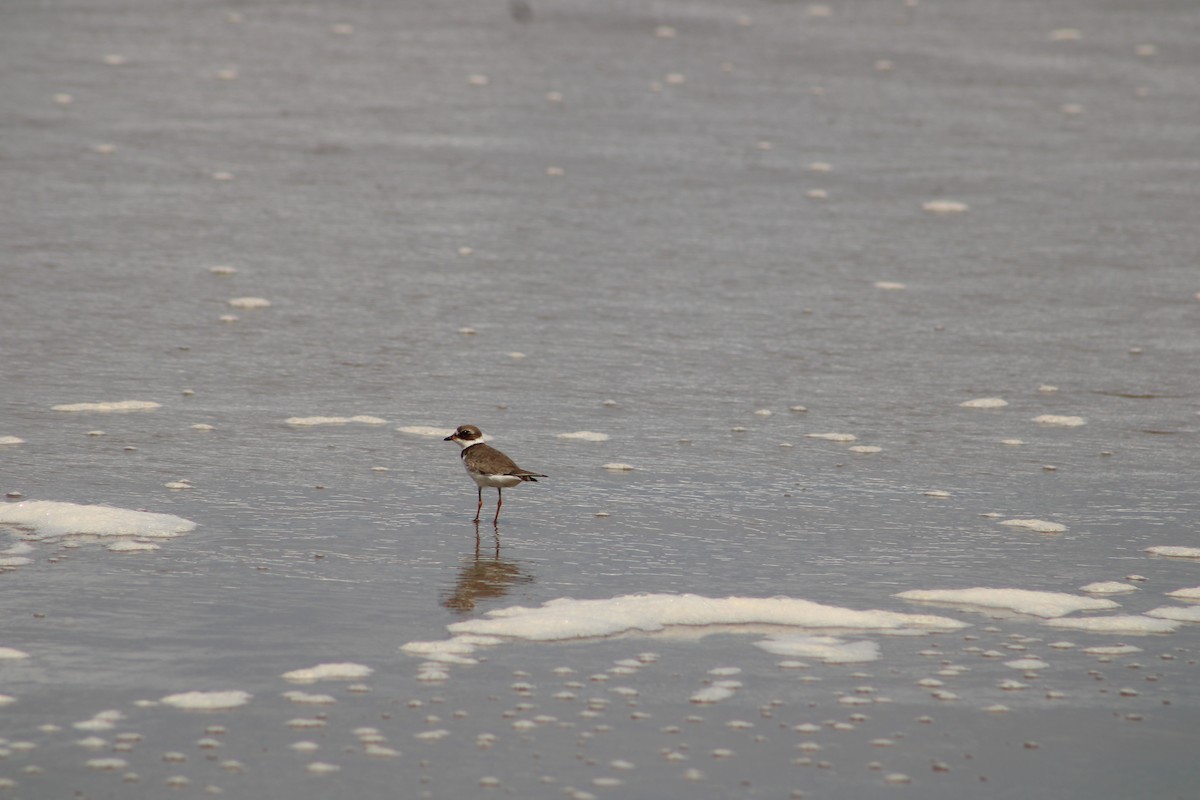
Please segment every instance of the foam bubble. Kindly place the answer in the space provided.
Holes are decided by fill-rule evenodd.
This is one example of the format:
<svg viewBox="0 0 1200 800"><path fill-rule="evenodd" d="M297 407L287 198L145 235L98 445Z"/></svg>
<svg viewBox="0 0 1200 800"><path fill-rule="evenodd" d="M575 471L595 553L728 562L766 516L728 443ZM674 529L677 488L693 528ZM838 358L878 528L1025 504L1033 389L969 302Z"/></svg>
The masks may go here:
<svg viewBox="0 0 1200 800"><path fill-rule="evenodd" d="M30 657L27 652L14 648L0 646L0 661L23 660Z"/></svg>
<svg viewBox="0 0 1200 800"><path fill-rule="evenodd" d="M443 428L419 425L406 426L395 429L400 432L421 436L443 438L456 432L454 428Z"/></svg>
<svg viewBox="0 0 1200 800"><path fill-rule="evenodd" d="M949 200L934 200L926 202L922 205L922 209L928 213L940 215L948 215L964 213L970 209L965 203L959 201Z"/></svg>
<svg viewBox="0 0 1200 800"><path fill-rule="evenodd" d="M901 291L907 288L906 284L900 282L888 281L876 281L873 285L875 288L887 291Z"/></svg>
<svg viewBox="0 0 1200 800"><path fill-rule="evenodd" d="M1004 662L1004 666L1014 669L1025 670L1041 670L1049 667L1049 663L1037 658L1023 658Z"/></svg>
<svg viewBox="0 0 1200 800"><path fill-rule="evenodd" d="M862 663L877 660L880 652L878 644L870 641L848 642L842 639L826 636L800 636L777 636L765 641L756 642L755 646L775 655L815 658L829 664Z"/></svg>
<svg viewBox="0 0 1200 800"><path fill-rule="evenodd" d="M228 300L228 304L233 307L240 309L258 309L270 307L271 304L269 300L259 297L239 297Z"/></svg>
<svg viewBox="0 0 1200 800"><path fill-rule="evenodd" d="M584 430L573 432L557 434L557 438L569 440L575 440L595 442L600 442L609 440L610 436L607 434Z"/></svg>
<svg viewBox="0 0 1200 800"><path fill-rule="evenodd" d="M1080 587L1080 591L1095 594L1118 594L1138 591L1138 587L1126 583L1111 581L1113 582L1096 582Z"/></svg>
<svg viewBox="0 0 1200 800"><path fill-rule="evenodd" d="M977 587L968 589L948 590L911 590L898 593L897 597L907 600L964 606L974 609L1002 610L1046 618L1061 617L1076 611L1104 610L1119 607L1117 603L1106 599L1083 597L1066 593L1000 588Z"/></svg>
<svg viewBox="0 0 1200 800"><path fill-rule="evenodd" d="M1048 620L1045 624L1053 627L1103 633L1145 634L1174 632L1182 623L1172 620L1160 619L1139 615L1113 615L1115 616L1079 618L1065 618Z"/></svg>
<svg viewBox="0 0 1200 800"><path fill-rule="evenodd" d="M1007 401L1001 398L995 397L986 397L984 398L978 398L966 401L960 403L959 406L964 408L985 409L990 409L1006 407L1009 405Z"/></svg>
<svg viewBox="0 0 1200 800"><path fill-rule="evenodd" d="M252 697L250 693L239 690L229 690L227 691L193 691L169 695L159 699L163 703L184 710L199 710L203 711L232 709L246 705Z"/></svg>
<svg viewBox="0 0 1200 800"><path fill-rule="evenodd" d="M1061 524L1038 519L1009 519L1000 522L1001 525L1024 528L1040 533L1060 533L1066 531L1067 527Z"/></svg>
<svg viewBox="0 0 1200 800"><path fill-rule="evenodd" d="M51 410L67 412L83 412L116 413L153 410L161 407L160 403L149 401L124 400L126 401L64 404L53 406Z"/></svg>
<svg viewBox="0 0 1200 800"><path fill-rule="evenodd" d="M281 695L290 702L302 705L326 705L333 704L337 702L336 698L325 694L314 694L297 690L285 692Z"/></svg>
<svg viewBox="0 0 1200 800"><path fill-rule="evenodd" d="M1116 645L1093 646L1084 648L1082 652L1091 655L1128 655L1144 651L1143 649L1133 645L1121 644Z"/></svg>
<svg viewBox="0 0 1200 800"><path fill-rule="evenodd" d="M1143 551L1155 555L1176 558L1200 558L1200 548L1181 546L1152 546Z"/></svg>
<svg viewBox="0 0 1200 800"><path fill-rule="evenodd" d="M843 443L856 441L858 437L852 434L838 433L811 433L806 435L806 438L811 438Z"/></svg>
<svg viewBox="0 0 1200 800"><path fill-rule="evenodd" d="M612 462L602 465L603 469L611 471L620 472L634 471L636 468L630 464L622 462Z"/></svg>
<svg viewBox="0 0 1200 800"><path fill-rule="evenodd" d="M85 505L53 501L24 501L19 503L0 505L0 525L10 525L24 532L24 538L44 541L75 535L99 537L175 538L196 528L196 523L173 515L138 511L95 505Z"/></svg>
<svg viewBox="0 0 1200 800"><path fill-rule="evenodd" d="M372 425L378 425L387 424L387 420L372 416L361 415L351 417L329 416L297 417L288 418L285 422L290 425L299 426L340 425L351 423L356 423Z"/></svg>
<svg viewBox="0 0 1200 800"><path fill-rule="evenodd" d="M952 496L950 492L943 490L929 490L922 493L925 496L933 498L942 499L950 498Z"/></svg>
<svg viewBox="0 0 1200 800"><path fill-rule="evenodd" d="M882 451L882 448L878 446L868 445L858 445L849 447L849 451L861 454L874 454Z"/></svg>
<svg viewBox="0 0 1200 800"><path fill-rule="evenodd" d="M147 542L141 542L133 540L123 540L109 544L106 548L109 552L124 553L148 552L161 549L159 545Z"/></svg>
<svg viewBox="0 0 1200 800"><path fill-rule="evenodd" d="M0 446L7 445L16 445L25 443L25 440L15 436L0 436Z"/></svg>
<svg viewBox="0 0 1200 800"><path fill-rule="evenodd" d="M1070 427L1075 427L1085 425L1086 421L1083 417L1077 416L1070 416L1046 414L1033 418L1033 422L1047 426Z"/></svg>
<svg viewBox="0 0 1200 800"><path fill-rule="evenodd" d="M323 663L310 668L299 669L284 673L281 677L289 681L299 683L310 683L322 680L352 680L367 677L374 672L373 668L363 665L350 662L342 662L338 663Z"/></svg>

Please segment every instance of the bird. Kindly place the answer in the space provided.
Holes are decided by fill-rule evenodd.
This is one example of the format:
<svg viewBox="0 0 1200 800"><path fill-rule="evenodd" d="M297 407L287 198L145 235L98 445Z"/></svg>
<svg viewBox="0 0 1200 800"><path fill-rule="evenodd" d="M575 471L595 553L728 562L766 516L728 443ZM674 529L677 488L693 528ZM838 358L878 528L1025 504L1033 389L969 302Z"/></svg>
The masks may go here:
<svg viewBox="0 0 1200 800"><path fill-rule="evenodd" d="M478 523L483 503L482 488L497 488L498 502L493 523L497 525L502 505L502 489L515 487L523 482L535 482L546 475L523 469L504 453L482 442L483 435L479 427L468 423L457 427L454 433L443 440L457 442L462 449L460 455L467 473L478 486L478 504L474 522Z"/></svg>

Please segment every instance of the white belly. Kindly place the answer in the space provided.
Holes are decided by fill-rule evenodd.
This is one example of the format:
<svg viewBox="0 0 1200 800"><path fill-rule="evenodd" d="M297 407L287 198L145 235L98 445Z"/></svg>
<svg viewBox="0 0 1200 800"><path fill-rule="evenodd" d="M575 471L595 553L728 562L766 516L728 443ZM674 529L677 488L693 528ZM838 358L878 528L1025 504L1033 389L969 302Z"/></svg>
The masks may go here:
<svg viewBox="0 0 1200 800"><path fill-rule="evenodd" d="M511 488L523 482L519 477L508 475L489 475L467 468L469 476L481 487L486 488Z"/></svg>

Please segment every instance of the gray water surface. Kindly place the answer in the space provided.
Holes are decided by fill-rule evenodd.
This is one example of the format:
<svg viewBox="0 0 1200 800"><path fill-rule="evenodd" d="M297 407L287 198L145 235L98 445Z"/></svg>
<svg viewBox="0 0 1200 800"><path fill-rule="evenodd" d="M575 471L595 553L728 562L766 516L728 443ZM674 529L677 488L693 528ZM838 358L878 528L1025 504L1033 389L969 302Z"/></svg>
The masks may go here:
<svg viewBox="0 0 1200 800"><path fill-rule="evenodd" d="M1186 3L992 2L530 2L169 3L10 3L0 10L0 317L0 438L0 489L26 498L181 515L199 527L149 553L118 555L93 542L35 543L31 563L0 573L5 612L0 643L30 656L0 663L0 776L12 797L274 797L1019 798L1190 798L1200 737L1199 630L1147 636L1052 630L1037 618L915 606L894 596L908 589L988 587L1059 591L1137 576L1119 614L1175 604L1165 593L1200 585L1200 560L1150 557L1151 545L1199 546L1200 300L1196 130L1200 120L1200 11ZM439 682L422 681L404 642L447 638L447 625L505 607L645 592L800 598L847 608L947 614L972 626L956 633L881 638L878 662L782 669L749 629L496 646ZM450 444L397 429L477 423L524 466L551 477L507 492L499 528L471 523L476 494ZM140 703L182 691L250 691L246 707L205 714ZM296 687L279 676L294 669L344 660L372 667L370 679ZM158 410L123 414L60 413L55 404L154 400ZM742 687L716 705L689 703L691 695L731 667ZM387 425L291 426L292 416L379 416ZM941 680L959 699L937 700L923 684L949 663L970 669ZM1050 535L999 525L1007 518L1041 518L1067 527ZM72 726L108 709L124 715L110 730L89 733ZM296 688L335 696L332 706L298 706L281 695ZM1032 654L1051 665L1030 678L1002 662ZM1142 652L1105 658L1082 651L1119 642ZM852 433L869 454L807 434ZM1034 424L1041 414L1084 417L1078 428ZM560 440L559 432L606 432L606 442ZM1009 402L991 411L958 405L984 396ZM958 214L923 210L933 200L966 204ZM85 763L110 756L127 763L107 772ZM267 298L268 308L233 308L239 297ZM364 735L400 754L368 755Z"/></svg>

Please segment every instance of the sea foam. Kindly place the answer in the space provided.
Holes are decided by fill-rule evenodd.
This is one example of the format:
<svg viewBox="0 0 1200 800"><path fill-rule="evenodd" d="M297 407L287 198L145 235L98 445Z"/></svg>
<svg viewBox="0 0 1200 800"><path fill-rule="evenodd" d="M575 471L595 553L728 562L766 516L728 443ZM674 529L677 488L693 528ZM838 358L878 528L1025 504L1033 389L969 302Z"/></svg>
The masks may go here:
<svg viewBox="0 0 1200 800"><path fill-rule="evenodd" d="M1104 610L1119 607L1114 601L1099 598L1083 597L1066 593L1000 588L977 587L957 590L912 590L900 592L896 596L906 600L964 606L976 609L1010 611L1045 618L1054 618L1078 611Z"/></svg>
<svg viewBox="0 0 1200 800"><path fill-rule="evenodd" d="M24 501L19 503L0 505L0 524L14 527L22 531L23 538L44 541L70 536L157 538L173 538L192 531L196 526L195 522L173 515L131 510L98 505L89 505L52 501Z"/></svg>
<svg viewBox="0 0 1200 800"><path fill-rule="evenodd" d="M55 405L51 410L67 412L88 412L115 413L152 410L162 407L158 402L126 400L113 402L89 402Z"/></svg>
<svg viewBox="0 0 1200 800"><path fill-rule="evenodd" d="M656 632L672 626L751 625L759 624L822 629L885 631L912 629L927 631L947 631L967 627L965 623L945 617L874 610L864 611L825 605L803 599L738 597L712 598L688 594L644 594L594 600L555 599L536 609L518 606L489 612L487 617L454 623L447 627L454 634L479 634L542 641L609 636L629 631Z"/></svg>

